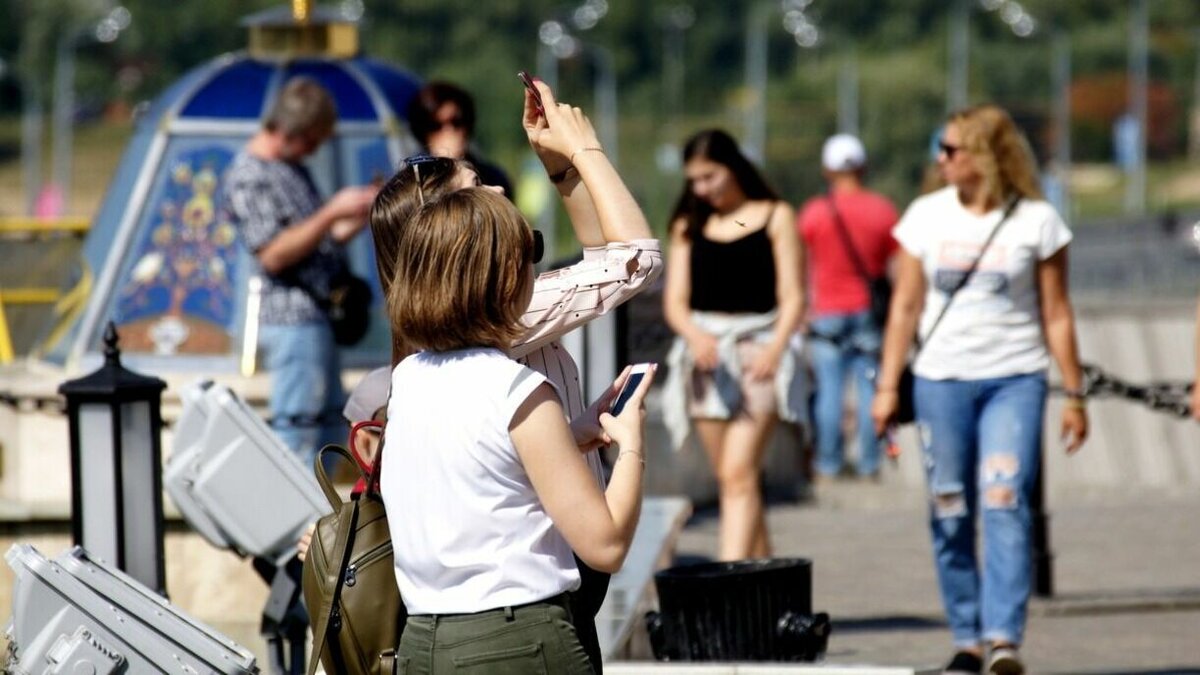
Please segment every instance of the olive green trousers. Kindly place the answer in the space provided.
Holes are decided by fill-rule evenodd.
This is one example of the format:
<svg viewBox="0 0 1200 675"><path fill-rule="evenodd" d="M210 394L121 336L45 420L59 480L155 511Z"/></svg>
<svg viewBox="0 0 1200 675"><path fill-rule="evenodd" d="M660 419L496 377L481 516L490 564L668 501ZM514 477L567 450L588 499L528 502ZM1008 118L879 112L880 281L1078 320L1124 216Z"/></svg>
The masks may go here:
<svg viewBox="0 0 1200 675"><path fill-rule="evenodd" d="M566 596L560 595L542 602L469 614L447 615L410 615L398 649L396 671L397 675L439 675L446 673L501 675L592 675L593 669L574 627Z"/></svg>

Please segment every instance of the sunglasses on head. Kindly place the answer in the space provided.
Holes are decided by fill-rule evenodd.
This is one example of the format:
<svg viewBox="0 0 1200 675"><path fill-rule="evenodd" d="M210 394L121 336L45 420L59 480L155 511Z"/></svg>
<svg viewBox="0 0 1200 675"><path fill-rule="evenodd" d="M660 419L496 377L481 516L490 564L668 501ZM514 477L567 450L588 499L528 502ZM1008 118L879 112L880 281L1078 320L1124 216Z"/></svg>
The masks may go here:
<svg viewBox="0 0 1200 675"><path fill-rule="evenodd" d="M945 154L948 159L952 159L959 150L961 150L961 146L957 146L949 144L943 141L939 141L938 146L940 152Z"/></svg>
<svg viewBox="0 0 1200 675"><path fill-rule="evenodd" d="M413 169L420 205L424 206L425 202L423 194L423 185L422 170L427 177L431 170L450 170L453 166L454 160L444 157L439 157L423 153L408 157L404 160L403 167Z"/></svg>

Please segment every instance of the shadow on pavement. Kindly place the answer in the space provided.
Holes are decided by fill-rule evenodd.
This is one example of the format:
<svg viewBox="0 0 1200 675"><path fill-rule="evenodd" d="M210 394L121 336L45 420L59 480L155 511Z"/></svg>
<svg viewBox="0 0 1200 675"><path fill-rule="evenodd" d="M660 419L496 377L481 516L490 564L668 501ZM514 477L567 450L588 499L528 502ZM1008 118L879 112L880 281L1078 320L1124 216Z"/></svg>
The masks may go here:
<svg viewBox="0 0 1200 675"><path fill-rule="evenodd" d="M855 617L845 618L833 617L833 633L838 634L872 632L927 630L943 630L947 627L944 620L935 618L909 615L894 615L890 616Z"/></svg>

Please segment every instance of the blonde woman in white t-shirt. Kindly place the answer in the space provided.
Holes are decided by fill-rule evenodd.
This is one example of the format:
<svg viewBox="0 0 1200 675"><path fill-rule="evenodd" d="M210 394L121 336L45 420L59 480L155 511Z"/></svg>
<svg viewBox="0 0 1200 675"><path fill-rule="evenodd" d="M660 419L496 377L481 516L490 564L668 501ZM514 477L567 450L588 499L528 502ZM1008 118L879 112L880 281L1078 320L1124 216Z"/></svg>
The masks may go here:
<svg viewBox="0 0 1200 675"><path fill-rule="evenodd" d="M988 104L953 114L947 121L939 147L938 168L947 186L914 200L893 232L901 248L873 409L877 432L882 434L896 413L902 369L917 336L923 344L913 365L915 409L928 471L934 556L941 593L956 651L945 673L976 673L985 672L1011 674L1025 670L1019 656L1032 580L1030 502L1041 462L1040 449L1049 360L1055 360L1068 395L1061 422L1063 448L1071 454L1087 437L1088 426L1072 309L1067 292L1067 246L1072 234L1052 207L1041 198L1029 145L1004 109ZM983 523L983 561L977 560L976 515ZM979 260L962 289L953 291Z"/></svg>
<svg viewBox="0 0 1200 675"><path fill-rule="evenodd" d="M619 416L600 414L597 439L620 447L606 491L600 489L568 424L559 397L545 376L511 359L506 350L524 330L520 320L533 292L535 249L533 233L509 200L483 188L466 188L426 202L413 218L398 245L395 273L387 301L393 330L417 351L394 368L380 487L389 515L398 585L410 616L397 655L409 673L440 673L470 666L485 672L592 673L592 666L575 630L566 593L579 587L580 577L572 551L593 569L611 573L619 570L636 528L642 494L644 398L654 374L645 377Z"/></svg>

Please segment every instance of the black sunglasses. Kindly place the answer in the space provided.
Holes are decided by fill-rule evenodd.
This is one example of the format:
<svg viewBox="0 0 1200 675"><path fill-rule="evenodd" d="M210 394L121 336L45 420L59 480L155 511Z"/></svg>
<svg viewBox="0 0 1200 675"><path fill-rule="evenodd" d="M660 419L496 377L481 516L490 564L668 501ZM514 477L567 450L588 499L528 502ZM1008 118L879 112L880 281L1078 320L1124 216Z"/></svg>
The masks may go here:
<svg viewBox="0 0 1200 675"><path fill-rule="evenodd" d="M532 230L533 236L533 246L532 263L535 264L541 262L545 252L545 247L543 235L539 230Z"/></svg>
<svg viewBox="0 0 1200 675"><path fill-rule="evenodd" d="M961 148L961 146L957 146L946 143L943 141L939 141L938 146L940 152L945 154L948 159L952 159Z"/></svg>

